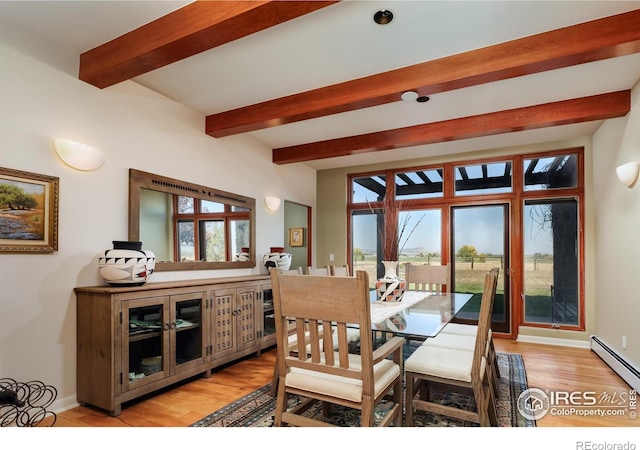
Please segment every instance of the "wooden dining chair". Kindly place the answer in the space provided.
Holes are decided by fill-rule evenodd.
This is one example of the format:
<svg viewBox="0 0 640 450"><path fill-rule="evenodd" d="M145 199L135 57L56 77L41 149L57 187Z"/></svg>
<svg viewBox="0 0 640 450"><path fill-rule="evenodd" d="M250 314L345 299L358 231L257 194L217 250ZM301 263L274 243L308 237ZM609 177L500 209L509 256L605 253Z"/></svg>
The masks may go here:
<svg viewBox="0 0 640 450"><path fill-rule="evenodd" d="M300 265L299 267L292 269L284 270L280 270L280 273L283 274L301 275L304 274L303 269Z"/></svg>
<svg viewBox="0 0 640 450"><path fill-rule="evenodd" d="M430 292L436 294L444 293L450 290L451 279L450 264L442 265L431 265L411 263L404 263L405 271L404 277L406 284L406 290L426 292ZM407 338L412 341L424 341L424 337L415 336Z"/></svg>
<svg viewBox="0 0 640 450"><path fill-rule="evenodd" d="M425 340L422 345L439 347L458 350L473 351L475 346L478 325L456 324L449 323L434 337ZM487 340L487 344L485 350L485 355L490 371L492 386L494 391L494 395L497 399L498 393L498 380L500 373L493 341L492 328L491 330L492 317L490 312L488 321ZM489 308L492 312L495 301L495 292L494 296L490 298L491 303ZM449 332L446 331L449 325L454 325ZM498 271L499 269L493 269Z"/></svg>
<svg viewBox="0 0 640 450"><path fill-rule="evenodd" d="M350 272L349 267L348 265L344 265L340 266L331 265L329 266L332 277L333 276L350 276Z"/></svg>
<svg viewBox="0 0 640 450"><path fill-rule="evenodd" d="M401 425L403 408L402 385L402 338L393 338L374 351L372 345L368 274L359 270L355 277L330 277L320 276L286 277L272 270L271 275L276 323L277 347L277 360L279 375L274 425L315 426L328 425L327 422L301 415L315 402L323 402L324 414L330 414L330 405L339 405L360 410L362 426L374 426L374 406L386 397L391 403L388 411L377 425ZM303 340L308 332L311 352L299 352L294 356L289 352L288 330L293 317L298 339ZM347 324L357 324L360 332L360 354L350 354L347 339ZM290 395L299 395L305 400L294 408L287 407ZM338 330L337 349L335 352L331 328L335 324ZM322 331L325 339L319 337Z"/></svg>
<svg viewBox="0 0 640 450"><path fill-rule="evenodd" d="M430 265L409 263L405 263L405 273L404 277L406 282L406 290L427 291L437 293L442 293L450 290L451 280L450 264L442 265Z"/></svg>
<svg viewBox="0 0 640 450"><path fill-rule="evenodd" d="M437 343L451 347L459 348L463 347L467 349L473 348L478 328L476 324L471 324L448 322L438 335ZM497 393L497 381L500 377L500 372L498 367L497 356L493 340L493 334L490 320L488 344L487 354L488 362L492 370L493 379L495 384L494 389Z"/></svg>
<svg viewBox="0 0 640 450"><path fill-rule="evenodd" d="M498 269L493 269L486 274L474 347L472 351L425 345L420 346L405 362L406 397L406 426L413 426L415 410L420 410L478 423L482 426L497 426L496 401L492 384L492 375L486 359L491 311L497 285ZM431 388L454 392L465 392L474 397L475 410L471 411L439 403L430 398Z"/></svg>
<svg viewBox="0 0 640 450"><path fill-rule="evenodd" d="M307 270L306 274L308 275L321 276L331 276L331 274L329 266L327 266L315 268L311 266L307 266Z"/></svg>

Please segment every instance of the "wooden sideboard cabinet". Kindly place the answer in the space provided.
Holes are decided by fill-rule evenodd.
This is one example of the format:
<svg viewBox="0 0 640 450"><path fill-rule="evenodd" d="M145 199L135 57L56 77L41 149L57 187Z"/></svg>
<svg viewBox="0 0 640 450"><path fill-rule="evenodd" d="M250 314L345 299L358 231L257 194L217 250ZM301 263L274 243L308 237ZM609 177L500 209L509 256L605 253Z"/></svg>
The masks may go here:
<svg viewBox="0 0 640 450"><path fill-rule="evenodd" d="M119 414L123 403L191 377L199 375L207 376L217 367L251 354L259 354L262 350L275 344L270 281L267 275L154 283L133 287L117 287L103 286L75 288L77 300L77 398L79 403L91 405L105 410L115 416Z"/></svg>

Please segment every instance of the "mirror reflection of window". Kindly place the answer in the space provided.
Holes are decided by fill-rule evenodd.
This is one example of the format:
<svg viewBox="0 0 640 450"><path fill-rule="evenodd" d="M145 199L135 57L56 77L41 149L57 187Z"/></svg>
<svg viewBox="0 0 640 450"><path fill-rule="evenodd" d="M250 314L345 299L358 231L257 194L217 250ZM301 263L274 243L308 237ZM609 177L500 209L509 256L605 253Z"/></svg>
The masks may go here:
<svg viewBox="0 0 640 450"><path fill-rule="evenodd" d="M194 199L190 197L181 196L177 196L177 206L178 214L193 214L195 209L194 206Z"/></svg>
<svg viewBox="0 0 640 450"><path fill-rule="evenodd" d="M226 261L226 255L225 234L224 230L225 224L223 220L205 220L200 222L200 231L199 248L200 260L209 261Z"/></svg>
<svg viewBox="0 0 640 450"><path fill-rule="evenodd" d="M222 203L205 200L198 200L185 196L175 196L177 214L173 215L171 203L167 201L165 197L174 197L169 194L163 194L148 190L140 204L144 204L144 217L145 221L161 228L156 234L160 236L167 231L161 224L175 223L175 230L171 230L171 235L178 235L177 256L176 261L196 261L219 262L232 260L241 252L242 248L250 248L250 220L243 218L234 219L234 213L244 216L250 211L246 208L229 206ZM164 244L162 253L164 260L173 260L168 246ZM140 233L145 237L150 237L150 230L148 226ZM156 218L151 222L152 211L155 211Z"/></svg>
<svg viewBox="0 0 640 450"><path fill-rule="evenodd" d="M234 255L238 255L242 250L242 248L248 248L250 245L250 221L245 219L237 220L232 219L230 222L231 242L231 253Z"/></svg>
<svg viewBox="0 0 640 450"><path fill-rule="evenodd" d="M206 200L199 200L186 196L175 195L175 210L178 212L174 215L173 195L144 189L141 194L141 234L145 247L153 248L159 260L166 261L195 261L222 262L232 260L245 248L250 247L250 220L243 217L250 212L248 208L226 205L222 203ZM178 237L177 254L174 260L172 239L167 240L163 237L167 235ZM243 218L233 218L234 214L240 214Z"/></svg>
<svg viewBox="0 0 640 450"><path fill-rule="evenodd" d="M145 248L153 250L156 255L156 270L182 270L255 267L255 199L236 194L144 172L130 168L129 187L129 240L142 242Z"/></svg>
<svg viewBox="0 0 640 450"><path fill-rule="evenodd" d="M223 204L206 200L201 200L200 203L200 212L205 213L217 213L224 212L225 208L225 205Z"/></svg>
<svg viewBox="0 0 640 450"><path fill-rule="evenodd" d="M178 248L178 261L194 261L195 257L194 224L192 220L177 221L177 233L179 245Z"/></svg>

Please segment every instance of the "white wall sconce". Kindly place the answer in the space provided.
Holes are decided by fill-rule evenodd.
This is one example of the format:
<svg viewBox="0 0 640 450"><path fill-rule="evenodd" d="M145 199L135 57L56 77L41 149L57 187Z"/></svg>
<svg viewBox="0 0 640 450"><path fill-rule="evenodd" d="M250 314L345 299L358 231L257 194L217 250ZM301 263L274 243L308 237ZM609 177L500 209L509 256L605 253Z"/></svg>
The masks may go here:
<svg viewBox="0 0 640 450"><path fill-rule="evenodd" d="M103 152L95 148L85 144L66 139L56 138L54 142L55 149L57 154L62 161L69 166L78 170L89 171L99 168L103 163L105 158Z"/></svg>
<svg viewBox="0 0 640 450"><path fill-rule="evenodd" d="M617 175L620 181L625 185L630 188L634 186L638 178L640 166L637 162L630 162L625 164L621 165L616 168Z"/></svg>
<svg viewBox="0 0 640 450"><path fill-rule="evenodd" d="M276 212L279 208L281 203L281 199L277 197L273 196L266 196L264 200L266 206L269 211Z"/></svg>

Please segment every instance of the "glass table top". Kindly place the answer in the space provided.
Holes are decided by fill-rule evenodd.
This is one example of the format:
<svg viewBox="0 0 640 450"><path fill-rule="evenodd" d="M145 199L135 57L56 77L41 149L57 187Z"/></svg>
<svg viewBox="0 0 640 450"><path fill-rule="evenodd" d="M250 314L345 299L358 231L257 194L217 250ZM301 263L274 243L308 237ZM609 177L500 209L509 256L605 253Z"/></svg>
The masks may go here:
<svg viewBox="0 0 640 450"><path fill-rule="evenodd" d="M471 298L473 294L463 293L455 293L437 294L426 292L406 291L401 302L380 302L375 300L375 291L373 291L371 304L372 330L388 332L401 336L435 337L444 326L453 319L456 314Z"/></svg>

